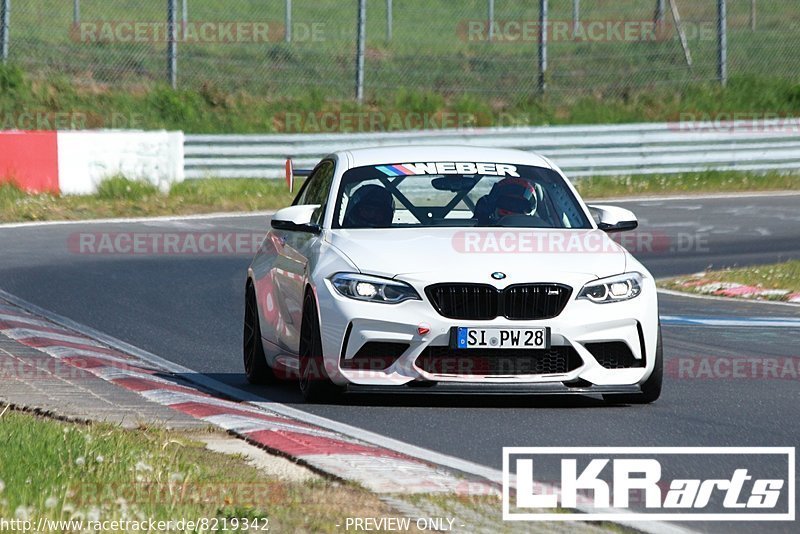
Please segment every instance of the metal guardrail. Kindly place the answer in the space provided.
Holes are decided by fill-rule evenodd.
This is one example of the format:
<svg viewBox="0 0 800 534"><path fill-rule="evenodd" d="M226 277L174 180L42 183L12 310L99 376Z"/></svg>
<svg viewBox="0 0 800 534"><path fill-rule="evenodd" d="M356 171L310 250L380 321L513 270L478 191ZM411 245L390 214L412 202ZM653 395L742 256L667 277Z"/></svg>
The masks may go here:
<svg viewBox="0 0 800 534"><path fill-rule="evenodd" d="M185 135L185 178L230 177L277 178L283 176L285 159L293 157L298 167L314 166L324 155L338 150L380 146L433 145L437 144L513 148L542 154L552 159L570 177L614 175L618 176L678 173L708 170L743 170L756 171L779 170L800 170L800 122L776 121L720 123L652 123L617 125L539 127L340 134L222 135Z"/></svg>

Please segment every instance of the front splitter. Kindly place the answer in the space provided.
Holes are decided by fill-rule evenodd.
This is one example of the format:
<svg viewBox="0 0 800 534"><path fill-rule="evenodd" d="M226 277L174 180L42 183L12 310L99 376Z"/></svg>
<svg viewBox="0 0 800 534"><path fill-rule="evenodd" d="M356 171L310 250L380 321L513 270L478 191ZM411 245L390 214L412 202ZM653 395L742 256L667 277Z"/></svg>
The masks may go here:
<svg viewBox="0 0 800 534"><path fill-rule="evenodd" d="M623 394L628 395L641 393L641 388L637 385L611 385L568 386L562 383L488 384L449 382L413 382L400 386L385 386L348 384L347 393L362 394L387 394L420 395L436 394L459 395L610 395Z"/></svg>

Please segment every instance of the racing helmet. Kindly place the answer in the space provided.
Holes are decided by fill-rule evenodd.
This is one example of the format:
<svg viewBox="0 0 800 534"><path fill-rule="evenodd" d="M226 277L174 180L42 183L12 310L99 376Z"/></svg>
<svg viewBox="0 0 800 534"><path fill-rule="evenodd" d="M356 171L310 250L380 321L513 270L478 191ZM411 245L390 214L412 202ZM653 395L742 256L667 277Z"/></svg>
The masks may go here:
<svg viewBox="0 0 800 534"><path fill-rule="evenodd" d="M360 187L350 197L344 220L344 227L358 228L371 227L386 227L390 226L394 216L394 199L390 192L380 185L374 184L368 184Z"/></svg>
<svg viewBox="0 0 800 534"><path fill-rule="evenodd" d="M512 215L534 215L537 209L538 203L536 188L530 181L523 178L512 177L508 177L495 184L490 192L493 198L496 216L501 217Z"/></svg>

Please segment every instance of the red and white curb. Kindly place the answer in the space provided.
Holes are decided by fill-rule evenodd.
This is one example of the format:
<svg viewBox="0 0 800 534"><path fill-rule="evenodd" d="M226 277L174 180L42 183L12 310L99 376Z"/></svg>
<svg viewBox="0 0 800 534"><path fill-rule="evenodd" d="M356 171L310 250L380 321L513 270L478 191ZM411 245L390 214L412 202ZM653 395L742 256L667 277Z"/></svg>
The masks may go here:
<svg viewBox="0 0 800 534"><path fill-rule="evenodd" d="M783 289L769 289L761 287L731 282L717 282L704 279L705 273L697 274L693 279L681 281L680 286L684 289L700 295L706 295L726 297L755 300L775 300L781 302L796 304L800 304L800 293L793 293L789 290Z"/></svg>
<svg viewBox="0 0 800 534"><path fill-rule="evenodd" d="M340 478L358 483L374 493L438 493L499 495L498 485L483 480L463 477L450 470L388 448L361 441L350 436L248 404L221 399L201 391L169 370L106 345L96 340L33 314L0 298L0 332L20 343L45 353L65 364L139 394L146 399L207 422L272 451L297 460L313 468Z"/></svg>

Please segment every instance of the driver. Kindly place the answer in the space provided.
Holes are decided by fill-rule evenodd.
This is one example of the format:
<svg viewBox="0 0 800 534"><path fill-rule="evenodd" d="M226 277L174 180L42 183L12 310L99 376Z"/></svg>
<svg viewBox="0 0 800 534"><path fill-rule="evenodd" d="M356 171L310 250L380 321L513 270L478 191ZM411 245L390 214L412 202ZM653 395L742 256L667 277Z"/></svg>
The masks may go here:
<svg viewBox="0 0 800 534"><path fill-rule="evenodd" d="M475 215L481 225L496 223L507 216L520 215L533 216L536 212L538 204L536 190L531 182L523 178L509 177L496 183L488 194L482 197L476 204Z"/></svg>
<svg viewBox="0 0 800 534"><path fill-rule="evenodd" d="M391 193L381 186L374 184L369 184L360 187L354 192L349 201L344 218L343 227L348 228L375 228L390 227L394 214L394 201Z"/></svg>

